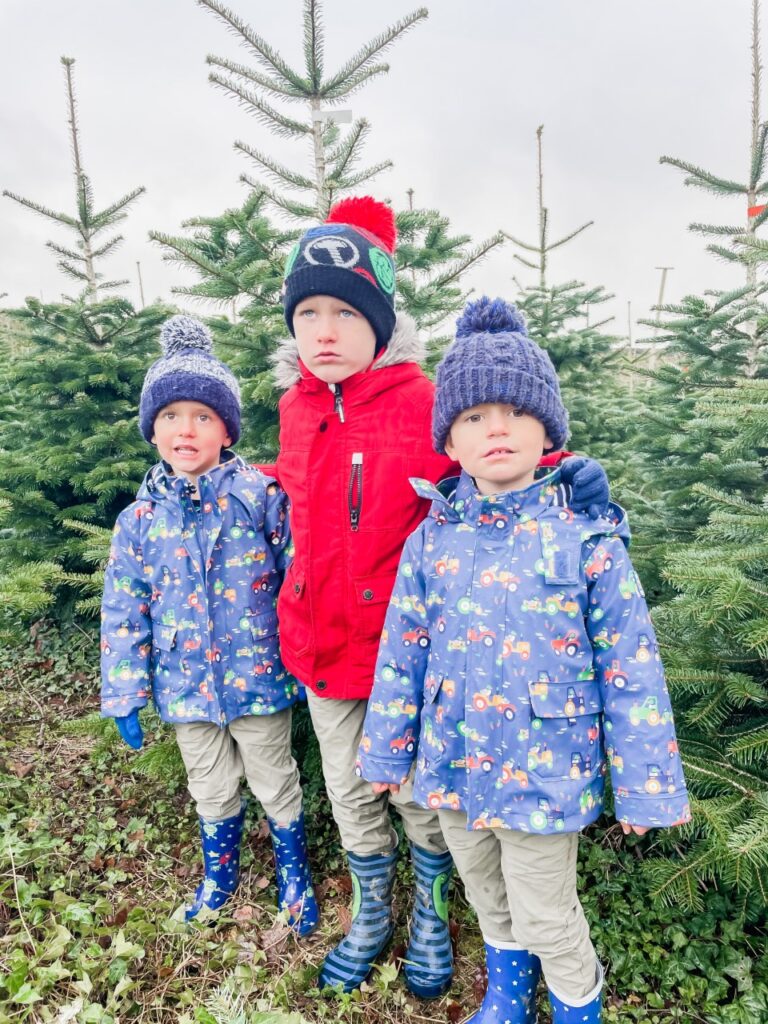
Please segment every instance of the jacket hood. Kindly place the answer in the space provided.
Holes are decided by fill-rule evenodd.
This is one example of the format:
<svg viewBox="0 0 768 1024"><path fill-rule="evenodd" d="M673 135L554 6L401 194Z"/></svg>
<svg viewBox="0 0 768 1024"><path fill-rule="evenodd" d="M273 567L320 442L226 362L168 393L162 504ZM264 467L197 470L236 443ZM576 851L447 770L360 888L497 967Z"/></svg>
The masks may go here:
<svg viewBox="0 0 768 1024"><path fill-rule="evenodd" d="M186 478L176 476L167 469L165 463L161 461L150 468L146 474L137 494L137 500L145 500L156 501L171 500L188 486ZM210 480L218 494L229 492L238 474L244 470L253 472L253 467L249 466L241 457L228 450L222 453L223 460L220 464L201 476L199 487L201 491L205 480Z"/></svg>
<svg viewBox="0 0 768 1024"><path fill-rule="evenodd" d="M412 362L421 363L426 356L426 347L419 337L418 330L413 318L404 313L398 313L392 337L389 343L370 368L374 371L402 363ZM308 371L302 372L302 366L299 361L298 348L294 337L287 337L270 357L273 368L273 378L277 387L281 390L287 390L299 381Z"/></svg>

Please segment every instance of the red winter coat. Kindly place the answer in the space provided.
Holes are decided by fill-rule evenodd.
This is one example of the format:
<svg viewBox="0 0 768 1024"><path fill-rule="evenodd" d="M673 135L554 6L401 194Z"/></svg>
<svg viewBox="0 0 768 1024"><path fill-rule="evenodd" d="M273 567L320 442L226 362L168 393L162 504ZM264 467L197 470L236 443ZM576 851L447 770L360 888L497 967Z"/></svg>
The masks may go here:
<svg viewBox="0 0 768 1024"><path fill-rule="evenodd" d="M276 466L261 467L277 478L288 495L295 554L277 600L283 665L319 696L342 699L368 698L387 607L405 540L427 515L431 502L417 497L408 477L420 477L434 482L460 472L458 465L432 449L431 428L434 386L417 363L425 355L412 319L400 313L390 344L373 366L340 384L342 421L337 397L329 386L312 375L299 360L295 342L290 338L276 354L276 383L287 391L280 400L280 451ZM545 461L556 464L559 453Z"/></svg>
<svg viewBox="0 0 768 1024"><path fill-rule="evenodd" d="M390 345L372 367L339 384L343 421L333 391L300 364L295 344L288 340L276 356L276 381L287 390L280 401L280 450L275 473L291 501L291 523L295 554L278 599L283 664L319 696L347 699L368 698L385 615L404 542L429 511L429 502L417 497L408 480L413 475L435 482L458 471L456 465L431 449L431 422L434 386L417 364L424 354L412 320L400 314Z"/></svg>

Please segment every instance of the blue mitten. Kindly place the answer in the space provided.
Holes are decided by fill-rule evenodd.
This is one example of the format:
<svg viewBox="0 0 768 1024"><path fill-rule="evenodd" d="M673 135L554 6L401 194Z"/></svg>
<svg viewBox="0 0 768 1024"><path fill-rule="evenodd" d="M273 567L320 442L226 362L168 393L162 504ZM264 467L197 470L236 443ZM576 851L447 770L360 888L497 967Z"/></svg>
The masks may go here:
<svg viewBox="0 0 768 1024"><path fill-rule="evenodd" d="M138 714L138 709L134 709L127 716L115 718L115 722L121 737L125 743L134 749L141 749L143 744L143 733Z"/></svg>
<svg viewBox="0 0 768 1024"><path fill-rule="evenodd" d="M570 485L572 489L572 498L571 505L574 511L586 511L589 516L594 519L606 514L610 499L610 491L607 475L599 462L590 458L576 456L565 459L560 465L562 482Z"/></svg>

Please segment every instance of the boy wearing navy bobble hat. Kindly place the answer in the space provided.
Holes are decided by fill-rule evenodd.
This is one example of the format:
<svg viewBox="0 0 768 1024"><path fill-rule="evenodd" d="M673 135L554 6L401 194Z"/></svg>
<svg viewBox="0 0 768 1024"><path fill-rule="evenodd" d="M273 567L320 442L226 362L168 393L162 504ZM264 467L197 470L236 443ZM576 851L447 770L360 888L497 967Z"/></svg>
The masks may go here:
<svg viewBox="0 0 768 1024"><path fill-rule="evenodd" d="M276 352L276 380L285 391L280 401L280 453L273 473L288 493L295 554L278 605L284 663L307 688L308 706L319 742L326 787L350 867L355 895L351 930L327 956L320 973L320 984L351 990L359 986L393 934L392 892L398 857L384 792L374 793L354 770L385 614L404 541L425 515L429 505L408 484L410 475L437 481L457 468L451 459L431 448L431 426L434 386L419 365L426 353L412 318L396 310L395 223L392 209L368 196L337 202L325 222L308 230L294 247L285 266L284 315L292 336ZM424 999L442 995L452 983L452 957L446 902L452 864L435 812L415 804L406 785L391 801L400 814L409 841L415 881L414 903L404 970L407 988ZM599 484L587 502L599 501L605 474L592 461L580 470ZM410 709L393 701L388 713L410 720ZM411 640L417 647L424 639L416 632ZM409 747L407 729L400 741Z"/></svg>
<svg viewBox="0 0 768 1024"><path fill-rule="evenodd" d="M300 936L310 933L319 920L308 864L298 770L290 752L291 709L298 699L298 685L282 664L277 635L276 599L291 549L285 494L277 484L229 450L240 435L240 390L231 370L213 356L211 335L203 323L187 316L174 316L162 326L163 355L148 370L140 398L139 423L144 439L156 445L162 460L147 473L136 500L118 516L106 571L102 609L102 715L114 718L123 740L137 750L144 743L138 712L152 696L163 721L173 724L199 817L205 875L184 917L204 921L216 913L237 887L244 812L239 783L243 773L267 814L276 859L279 906Z"/></svg>
<svg viewBox="0 0 768 1024"><path fill-rule="evenodd" d="M600 1022L603 978L577 894L576 867L578 832L602 813L605 771L611 767L616 813L626 833L679 824L691 818L669 698L642 589L626 552L626 525L563 510L560 471L535 479L542 452L565 444L569 422L550 357L528 337L523 319L513 305L485 298L469 304L458 323L457 339L438 366L433 421L433 446L461 463L461 477L439 485L414 479L415 492L432 502L429 516L406 542L387 616L359 756L362 777L395 793L414 768L413 800L437 811L446 842L478 916L486 947L488 989L473 1024L535 1024L537 982L542 972L549 990L553 1024ZM405 719L388 714L393 701L413 709Z"/></svg>

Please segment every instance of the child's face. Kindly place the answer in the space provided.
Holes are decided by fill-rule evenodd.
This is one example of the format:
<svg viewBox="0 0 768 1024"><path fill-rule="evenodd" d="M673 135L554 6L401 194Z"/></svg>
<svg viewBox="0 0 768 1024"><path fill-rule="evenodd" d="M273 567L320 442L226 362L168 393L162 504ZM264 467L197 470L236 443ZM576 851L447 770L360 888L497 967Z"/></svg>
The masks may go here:
<svg viewBox="0 0 768 1024"><path fill-rule="evenodd" d="M454 420L445 446L447 454L461 465L466 472L473 477L480 494L490 494L523 489L533 483L535 470L546 447L551 447L551 442L542 423L531 415L517 410L512 405L488 402L465 410Z"/></svg>
<svg viewBox="0 0 768 1024"><path fill-rule="evenodd" d="M196 481L197 477L219 464L222 449L232 443L222 418L210 407L200 402L184 400L172 403L159 412L154 422L152 441L157 446L160 456L172 466L175 474Z"/></svg>
<svg viewBox="0 0 768 1024"><path fill-rule="evenodd" d="M339 383L369 367L374 358L376 341L374 331L366 318L349 304L332 296L316 295L304 299L296 306L293 317L293 325L300 358L309 371L321 380L329 384Z"/></svg>

